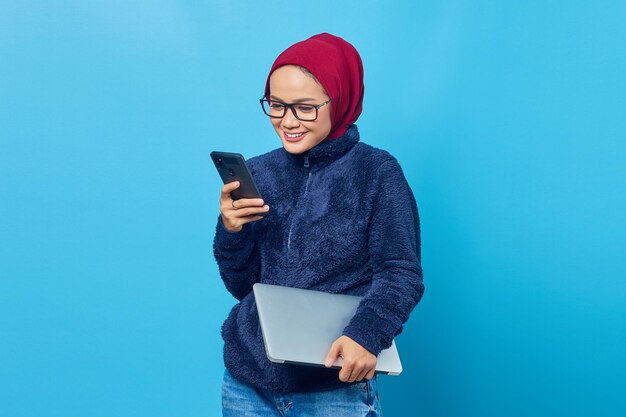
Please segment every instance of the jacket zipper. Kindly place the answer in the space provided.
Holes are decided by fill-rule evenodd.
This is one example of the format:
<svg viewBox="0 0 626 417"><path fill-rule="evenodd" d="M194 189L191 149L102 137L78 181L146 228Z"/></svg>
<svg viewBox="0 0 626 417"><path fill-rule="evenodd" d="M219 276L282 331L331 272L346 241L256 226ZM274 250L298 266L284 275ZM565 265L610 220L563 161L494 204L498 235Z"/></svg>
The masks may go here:
<svg viewBox="0 0 626 417"><path fill-rule="evenodd" d="M305 155L304 160L304 167L308 172L307 179L305 185L305 189L303 195L297 200L296 204L303 199L306 195L308 191L309 182L311 177L310 164L308 155ZM295 207L293 213L289 231L287 248L290 249L291 237L294 224L295 216L295 211L297 207Z"/></svg>

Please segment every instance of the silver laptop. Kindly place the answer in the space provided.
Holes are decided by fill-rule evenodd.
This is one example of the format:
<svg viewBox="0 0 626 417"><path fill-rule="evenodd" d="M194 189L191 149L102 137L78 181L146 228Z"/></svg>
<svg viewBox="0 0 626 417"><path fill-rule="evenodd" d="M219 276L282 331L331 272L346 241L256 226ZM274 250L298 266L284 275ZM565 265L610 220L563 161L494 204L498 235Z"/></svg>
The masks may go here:
<svg viewBox="0 0 626 417"><path fill-rule="evenodd" d="M355 313L362 297L329 293L311 290L257 283L253 287L266 353L270 361L277 363L287 363L317 366L322 366L333 342L339 337ZM383 373L391 375L399 375L403 370L394 340L390 347L382 351L377 358L376 373ZM332 368L342 368L342 358L338 357Z"/></svg>

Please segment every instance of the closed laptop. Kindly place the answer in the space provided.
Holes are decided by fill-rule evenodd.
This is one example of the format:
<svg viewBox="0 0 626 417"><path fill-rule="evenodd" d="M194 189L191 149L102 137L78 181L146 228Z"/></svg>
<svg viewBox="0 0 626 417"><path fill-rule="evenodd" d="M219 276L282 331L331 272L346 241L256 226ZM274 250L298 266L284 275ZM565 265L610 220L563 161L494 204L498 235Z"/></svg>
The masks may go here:
<svg viewBox="0 0 626 417"><path fill-rule="evenodd" d="M256 283L253 289L266 351L269 360L276 363L288 363L315 366L322 366L333 342L342 335L343 331L357 310L361 297L339 294L333 294L320 291ZM396 346L395 340L390 347L382 351L377 358L376 373L383 373L391 375L398 375L403 371ZM338 357L333 368L340 368L343 360Z"/></svg>

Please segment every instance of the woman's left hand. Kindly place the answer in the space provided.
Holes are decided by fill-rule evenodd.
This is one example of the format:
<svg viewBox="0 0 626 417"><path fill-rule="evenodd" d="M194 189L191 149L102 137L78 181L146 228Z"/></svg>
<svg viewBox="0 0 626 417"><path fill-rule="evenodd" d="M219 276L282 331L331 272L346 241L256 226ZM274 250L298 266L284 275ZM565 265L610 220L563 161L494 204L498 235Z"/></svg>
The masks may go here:
<svg viewBox="0 0 626 417"><path fill-rule="evenodd" d="M343 359L342 369L339 373L339 379L344 382L352 382L359 381L365 378L371 380L374 376L377 360L378 358L352 339L344 335L340 337L333 343L325 361L325 366L330 367L340 355Z"/></svg>

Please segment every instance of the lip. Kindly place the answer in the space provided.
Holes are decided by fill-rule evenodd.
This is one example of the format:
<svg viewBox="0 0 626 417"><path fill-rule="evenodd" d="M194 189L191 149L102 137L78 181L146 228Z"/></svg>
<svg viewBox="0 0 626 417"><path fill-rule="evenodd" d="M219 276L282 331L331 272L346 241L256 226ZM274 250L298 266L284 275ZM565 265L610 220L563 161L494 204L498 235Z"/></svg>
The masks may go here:
<svg viewBox="0 0 626 417"><path fill-rule="evenodd" d="M302 135L296 138L291 138L287 136L287 132L283 131L283 136L286 141L293 142L297 142L301 140L306 136L307 132L300 132L298 133L302 133Z"/></svg>

